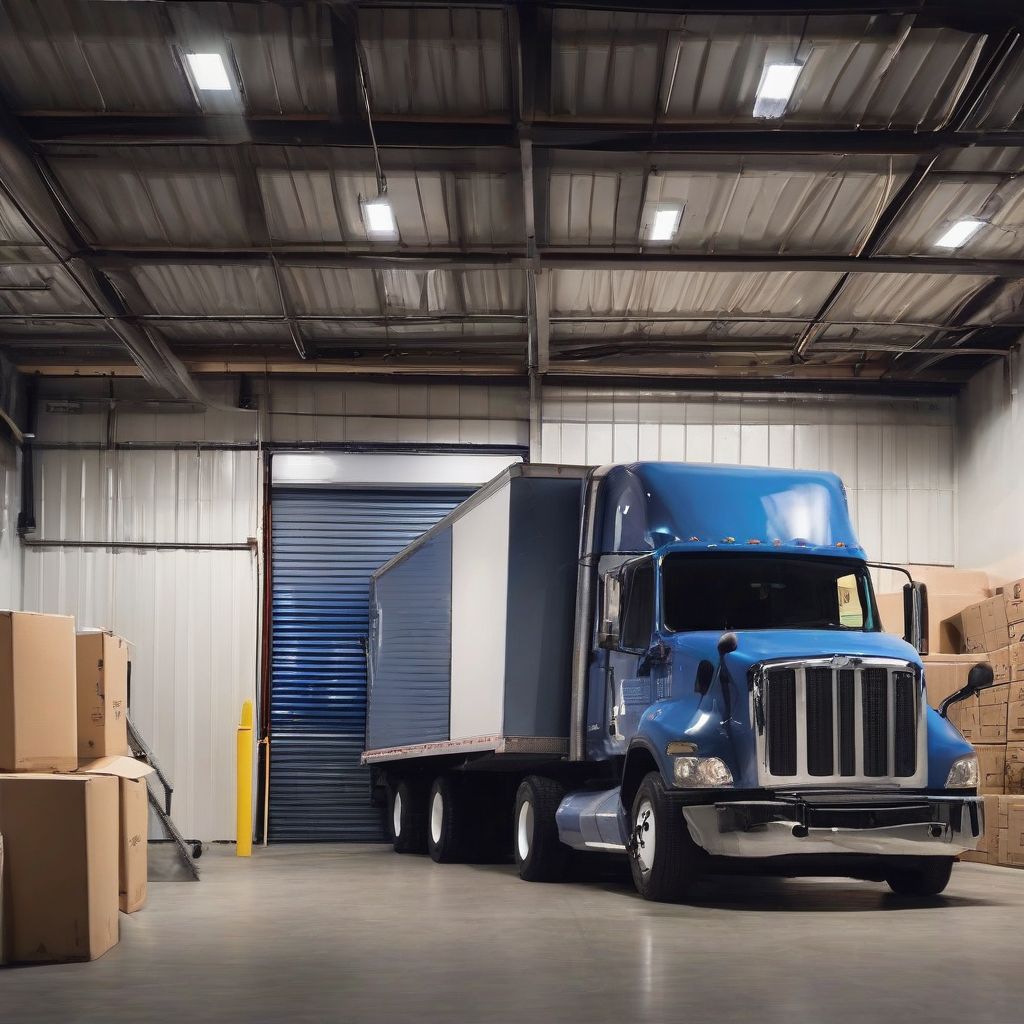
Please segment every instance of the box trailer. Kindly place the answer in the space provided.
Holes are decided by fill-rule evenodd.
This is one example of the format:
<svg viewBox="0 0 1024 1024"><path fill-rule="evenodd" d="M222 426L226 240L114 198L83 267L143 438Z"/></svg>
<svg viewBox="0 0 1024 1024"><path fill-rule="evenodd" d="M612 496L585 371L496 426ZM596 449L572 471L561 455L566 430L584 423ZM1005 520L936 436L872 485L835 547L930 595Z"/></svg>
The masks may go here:
<svg viewBox="0 0 1024 1024"><path fill-rule="evenodd" d="M584 468L518 465L505 471L376 572L371 579L366 764L451 752L533 753L568 754L570 690L579 539L579 514Z"/></svg>
<svg viewBox="0 0 1024 1024"><path fill-rule="evenodd" d="M984 829L977 756L945 716L949 705L993 683L991 666L965 667L963 685L935 710L925 700L926 592L912 580L905 589L905 639L882 633L866 557L854 534L843 484L835 474L793 470L644 462L595 468L530 465L507 470L374 574L371 587L367 740L364 755L386 795L395 851L428 853L439 862L514 855L522 879L548 882L564 875L571 850L614 852L628 856L636 888L646 899L679 899L704 872L844 875L887 882L897 894L941 893L958 854L976 848Z"/></svg>

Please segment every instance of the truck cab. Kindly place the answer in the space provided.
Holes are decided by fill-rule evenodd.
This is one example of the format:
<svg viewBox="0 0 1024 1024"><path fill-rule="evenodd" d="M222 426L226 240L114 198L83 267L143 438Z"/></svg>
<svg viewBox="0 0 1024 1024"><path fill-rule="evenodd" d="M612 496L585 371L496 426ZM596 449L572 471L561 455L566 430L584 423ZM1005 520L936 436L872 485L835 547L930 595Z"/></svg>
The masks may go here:
<svg viewBox="0 0 1024 1024"><path fill-rule="evenodd" d="M593 625L583 636L576 667L586 679L586 699L576 709L583 730L577 740L587 761L619 765L620 783L613 791L570 795L557 814L561 840L584 850L622 847L629 854L638 889L654 898L678 897L700 870L757 868L778 873L842 873L889 881L894 888L923 893L940 891L956 855L975 846L983 826L972 747L926 700L924 667L915 645L881 631L868 564L854 534L842 482L832 474L736 467L643 463L595 471L590 482L589 549L582 562L592 567ZM982 669L974 684L990 682Z"/></svg>

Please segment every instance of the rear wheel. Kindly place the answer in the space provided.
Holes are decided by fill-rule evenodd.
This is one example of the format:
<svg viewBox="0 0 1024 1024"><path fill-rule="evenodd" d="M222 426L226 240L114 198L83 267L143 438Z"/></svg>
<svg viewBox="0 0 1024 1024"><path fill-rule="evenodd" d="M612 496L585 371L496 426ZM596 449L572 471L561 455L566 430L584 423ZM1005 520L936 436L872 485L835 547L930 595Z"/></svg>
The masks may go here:
<svg viewBox="0 0 1024 1024"><path fill-rule="evenodd" d="M926 858L914 866L892 869L886 873L885 880L894 893L902 896L915 897L932 897L941 894L949 883L954 862L952 858Z"/></svg>
<svg viewBox="0 0 1024 1024"><path fill-rule="evenodd" d="M439 776L431 787L427 809L427 849L432 859L439 863L457 862L464 859L467 846L467 835L469 827L467 802L460 783L448 776Z"/></svg>
<svg viewBox="0 0 1024 1024"><path fill-rule="evenodd" d="M426 795L422 786L406 780L402 780L395 783L390 789L391 802L390 807L389 822L394 850L399 853L422 853L426 851L427 819Z"/></svg>
<svg viewBox="0 0 1024 1024"><path fill-rule="evenodd" d="M632 816L632 829L628 845L632 875L636 889L645 899L662 902L682 900L691 889L697 877L697 848L690 837L683 816L673 804L659 774L653 771L644 778L633 801Z"/></svg>
<svg viewBox="0 0 1024 1024"><path fill-rule="evenodd" d="M514 816L514 851L521 879L533 882L551 882L560 880L565 876L571 850L560 841L556 820L557 809L565 795L565 788L553 779L537 776L528 776L520 785L516 796Z"/></svg>

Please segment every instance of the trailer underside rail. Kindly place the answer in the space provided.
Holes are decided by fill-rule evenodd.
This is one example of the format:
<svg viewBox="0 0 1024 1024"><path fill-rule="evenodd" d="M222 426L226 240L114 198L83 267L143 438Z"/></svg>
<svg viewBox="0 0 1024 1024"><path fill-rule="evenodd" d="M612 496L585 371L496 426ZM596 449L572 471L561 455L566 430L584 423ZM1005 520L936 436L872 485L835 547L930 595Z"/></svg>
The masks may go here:
<svg viewBox="0 0 1024 1024"><path fill-rule="evenodd" d="M361 764L366 765L418 757L424 757L471 753L519 754L549 754L562 757L568 753L569 745L568 737L508 736L493 735L457 740L447 740L364 751L361 757Z"/></svg>

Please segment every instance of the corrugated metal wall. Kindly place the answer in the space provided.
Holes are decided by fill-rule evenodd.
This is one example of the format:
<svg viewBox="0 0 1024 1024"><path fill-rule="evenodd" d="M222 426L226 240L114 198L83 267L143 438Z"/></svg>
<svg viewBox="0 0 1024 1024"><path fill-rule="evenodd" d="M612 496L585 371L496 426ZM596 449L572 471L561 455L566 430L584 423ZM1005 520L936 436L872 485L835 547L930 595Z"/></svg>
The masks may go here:
<svg viewBox="0 0 1024 1024"><path fill-rule="evenodd" d="M25 606L30 609L75 614L79 626L109 627L132 642L133 665L131 715L175 784L173 816L186 836L207 840L233 836L235 777L234 734L242 701L255 695L258 597L256 554L251 550L204 551L118 549L94 547L25 548ZM37 540L242 544L256 533L259 488L257 454L249 451L45 451L36 456Z"/></svg>
<svg viewBox="0 0 1024 1024"><path fill-rule="evenodd" d="M888 560L953 563L955 556L956 463L951 402L745 396L725 400L660 391L548 388L544 396L542 454L544 461L593 462L652 457L834 468L846 479L860 536L872 554ZM247 552L113 551L100 548L29 549L25 554L25 607L74 613L82 624L111 626L132 640L136 649L134 715L177 784L176 815L185 830L204 840L233 836L233 737L240 701L255 694L259 581L255 559ZM94 399L66 407L52 390L44 396L37 431L39 445L92 446L36 449L37 536L73 540L244 542L259 533L260 486L255 413L144 406L123 407L107 422L107 382L79 382L67 396ZM530 408L524 387L318 381L273 383L261 438L281 444L328 443L527 444ZM7 531L0 539L0 603L17 605L16 475L8 470L0 497L10 508ZM225 443L248 446L245 450L100 450L109 440L154 446ZM220 397L230 406L234 387L225 383Z"/></svg>
<svg viewBox="0 0 1024 1024"><path fill-rule="evenodd" d="M543 461L584 464L650 459L729 463L832 470L839 474L847 485L855 527L870 556L884 561L950 564L955 562L956 461L953 399L909 401L816 396L680 396L669 391L545 388L542 430Z"/></svg>

